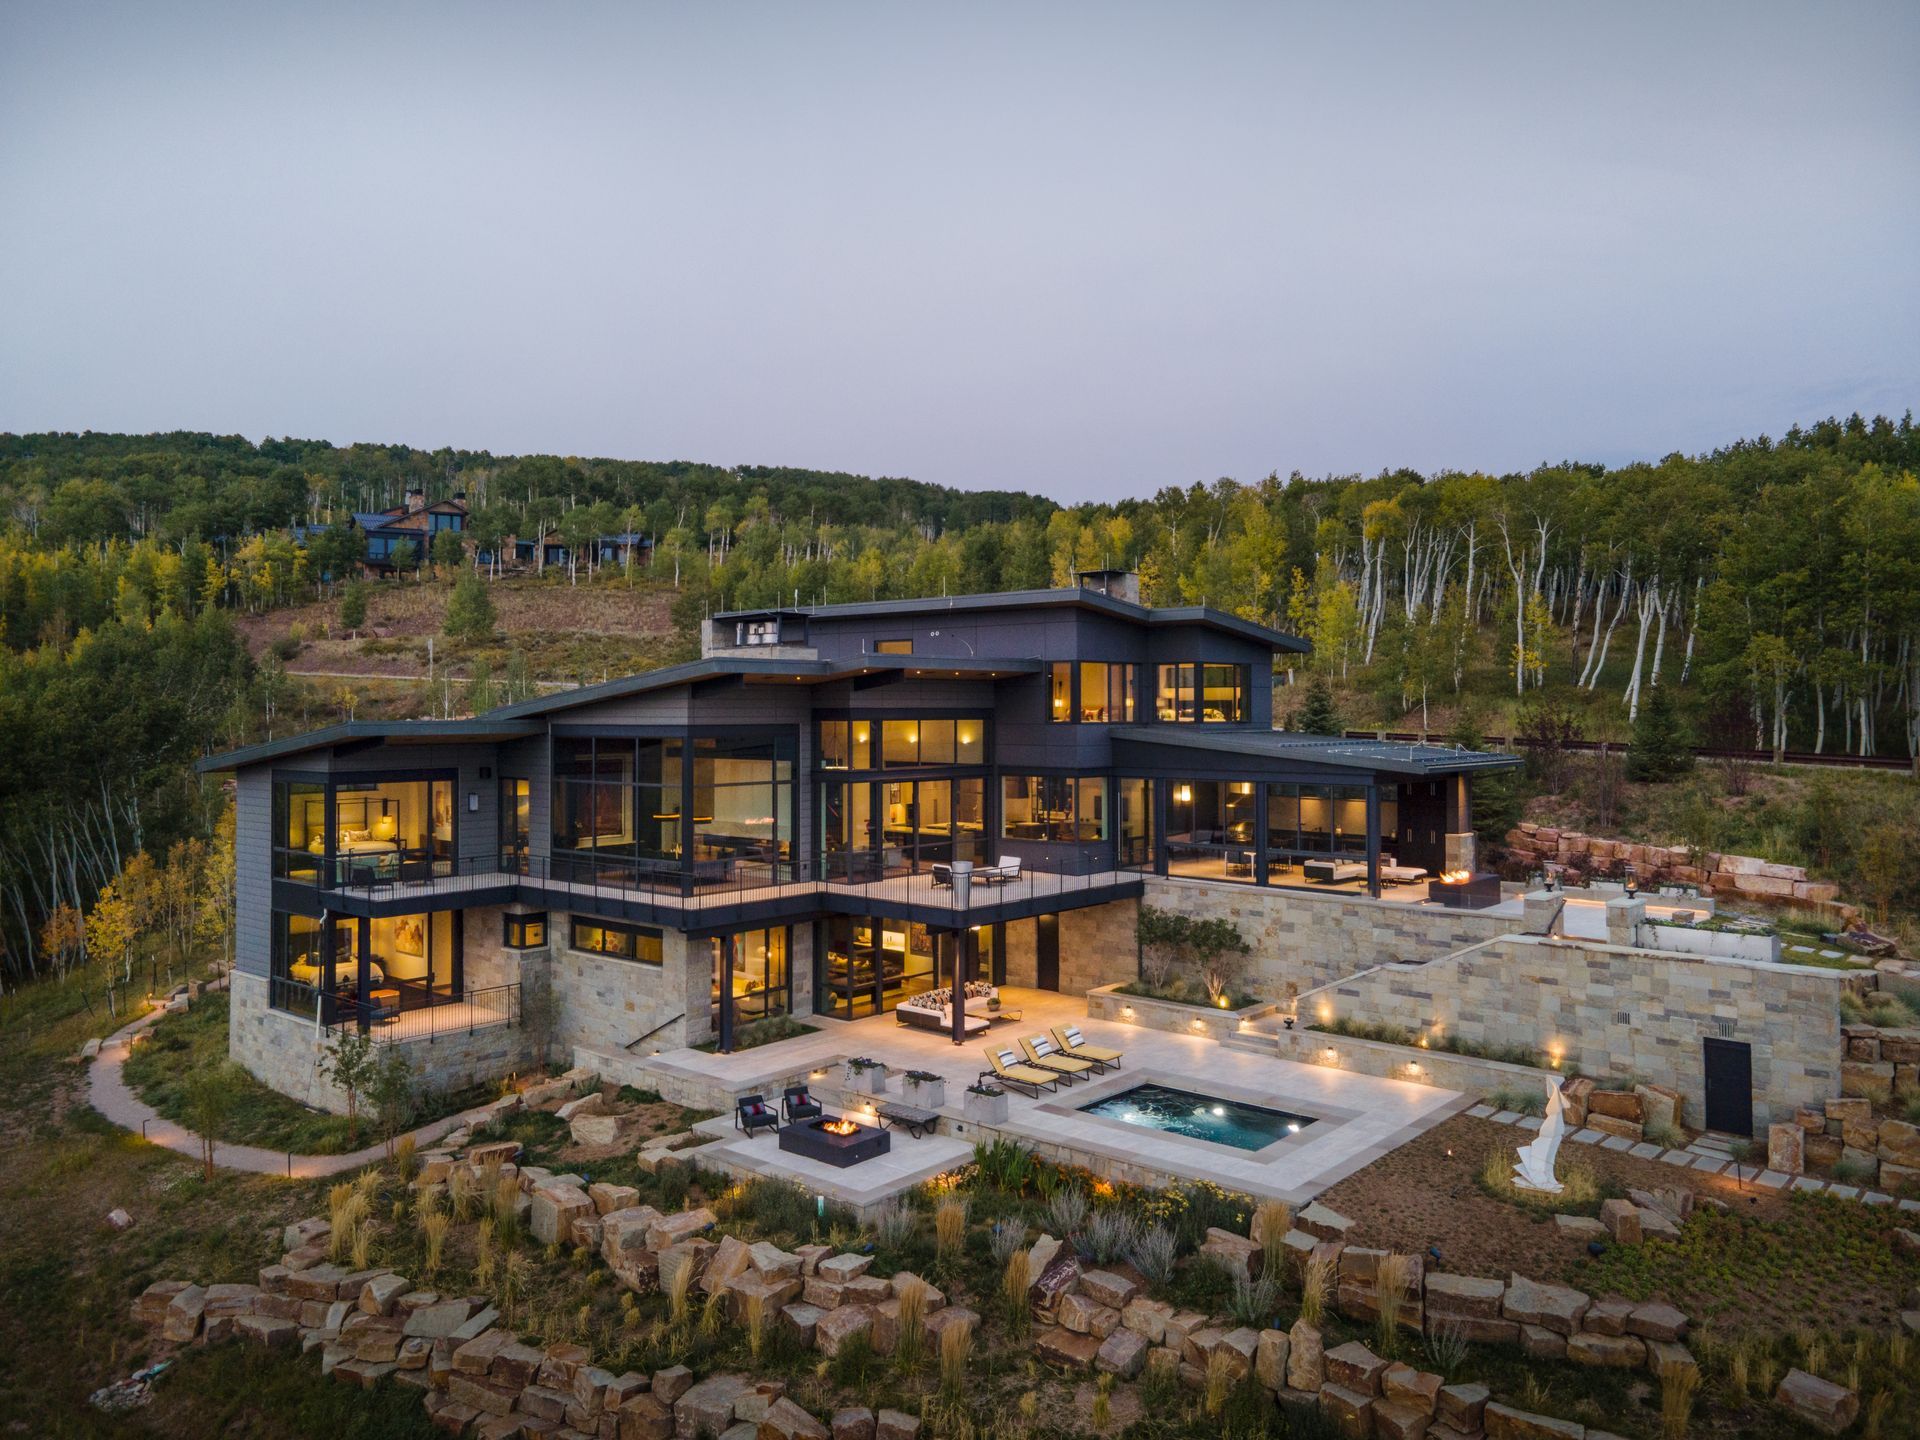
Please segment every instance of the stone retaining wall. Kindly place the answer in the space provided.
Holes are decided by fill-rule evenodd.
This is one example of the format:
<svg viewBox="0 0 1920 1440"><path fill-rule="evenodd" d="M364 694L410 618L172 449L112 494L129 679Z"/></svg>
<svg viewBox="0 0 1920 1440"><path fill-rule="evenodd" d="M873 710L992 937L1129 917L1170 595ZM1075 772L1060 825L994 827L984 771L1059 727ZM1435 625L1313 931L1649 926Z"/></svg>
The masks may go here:
<svg viewBox="0 0 1920 1440"><path fill-rule="evenodd" d="M1124 993L1115 985L1106 985L1087 991L1087 1013L1089 1017L1144 1028L1223 1039L1237 1032L1242 1024L1273 1013L1279 1008L1273 1001L1263 1001L1238 1009L1224 1009L1203 1005L1189 1004Z"/></svg>
<svg viewBox="0 0 1920 1440"><path fill-rule="evenodd" d="M310 1021L269 1007L267 980L238 970L231 979L229 1055L266 1085L303 1103L340 1115L346 1112L345 1094L321 1073L320 1062L332 1039ZM399 1042L422 1090L454 1091L524 1069L530 1060L528 1032L520 1026L496 1025L470 1033L460 1030Z"/></svg>
<svg viewBox="0 0 1920 1440"><path fill-rule="evenodd" d="M1661 953L1574 939L1511 936L1475 946L1428 965L1379 965L1301 998L1301 1021L1326 1023L1337 1016L1403 1025L1416 1034L1435 1029L1479 1044L1536 1049L1605 1082L1638 1079L1680 1092L1694 1117L1704 1113L1703 1038L1742 1040L1751 1046L1755 1126L1790 1116L1798 1103L1840 1092L1842 1046L1837 1002L1850 981L1843 971Z"/></svg>
<svg viewBox="0 0 1920 1440"><path fill-rule="evenodd" d="M1520 917L1379 900L1349 892L1318 893L1307 889L1269 889L1171 877L1147 877L1143 903L1194 918L1220 918L1232 921L1252 948L1242 988L1283 1002L1291 995L1316 988L1384 960L1407 963L1435 960L1467 946L1521 929Z"/></svg>
<svg viewBox="0 0 1920 1440"><path fill-rule="evenodd" d="M1562 1075L1551 1070L1434 1050L1298 1028L1272 1035L1279 1058L1455 1090L1478 1097L1503 1089L1545 1096L1548 1087L1559 1084Z"/></svg>

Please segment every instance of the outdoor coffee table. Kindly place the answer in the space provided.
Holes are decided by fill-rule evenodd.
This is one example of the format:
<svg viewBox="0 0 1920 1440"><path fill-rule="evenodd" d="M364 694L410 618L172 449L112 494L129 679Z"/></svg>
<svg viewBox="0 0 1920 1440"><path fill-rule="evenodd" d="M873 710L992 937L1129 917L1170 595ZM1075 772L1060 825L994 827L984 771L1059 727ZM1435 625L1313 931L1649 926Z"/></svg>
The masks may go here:
<svg viewBox="0 0 1920 1440"><path fill-rule="evenodd" d="M939 1115L937 1111L896 1102L888 1102L880 1105L877 1111L878 1116L884 1126L898 1125L904 1127L916 1139L937 1129Z"/></svg>
<svg viewBox="0 0 1920 1440"><path fill-rule="evenodd" d="M1007 1021L1016 1022L1023 1020L1023 1010L1018 1007L1008 1007L987 1012L989 1020L993 1022Z"/></svg>

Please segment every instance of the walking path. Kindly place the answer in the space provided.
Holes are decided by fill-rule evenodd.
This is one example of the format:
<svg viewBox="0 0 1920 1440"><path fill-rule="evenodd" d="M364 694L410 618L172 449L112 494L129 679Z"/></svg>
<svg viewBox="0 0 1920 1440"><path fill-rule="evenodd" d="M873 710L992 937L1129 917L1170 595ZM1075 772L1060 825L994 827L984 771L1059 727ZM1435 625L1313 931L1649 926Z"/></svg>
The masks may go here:
<svg viewBox="0 0 1920 1440"><path fill-rule="evenodd" d="M168 1012L156 1009L106 1038L89 1068L89 1098L93 1108L112 1123L139 1134L148 1141L200 1161L203 1152L199 1135L164 1117L140 1099L124 1079L123 1068L135 1038ZM258 1147L218 1142L214 1151L214 1164L224 1169L298 1179L320 1178L382 1162L387 1157L384 1142L351 1152L333 1155L300 1155ZM487 1119L485 1110L475 1109L436 1121L411 1132L423 1148L455 1128Z"/></svg>

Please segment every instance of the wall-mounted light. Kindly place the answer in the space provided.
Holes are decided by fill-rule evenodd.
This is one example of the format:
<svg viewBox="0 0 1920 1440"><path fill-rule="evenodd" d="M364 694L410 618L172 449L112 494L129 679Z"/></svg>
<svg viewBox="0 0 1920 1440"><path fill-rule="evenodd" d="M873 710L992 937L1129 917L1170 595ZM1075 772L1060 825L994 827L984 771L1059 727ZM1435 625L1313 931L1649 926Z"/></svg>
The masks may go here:
<svg viewBox="0 0 1920 1440"><path fill-rule="evenodd" d="M1323 1057L1327 1064L1331 1064L1336 1063L1338 1058L1336 1047L1326 1046L1323 1052Z"/></svg>
<svg viewBox="0 0 1920 1440"><path fill-rule="evenodd" d="M1130 1005L1124 1005L1121 1012L1124 1018L1132 1019L1134 1015L1134 1008Z"/></svg>
<svg viewBox="0 0 1920 1440"><path fill-rule="evenodd" d="M1177 803L1184 804L1192 803L1192 790L1190 785L1182 784L1175 787L1174 798Z"/></svg>
<svg viewBox="0 0 1920 1440"><path fill-rule="evenodd" d="M1411 1061L1407 1063L1406 1068L1409 1074L1416 1075L1421 1074L1421 1065L1416 1061Z"/></svg>
<svg viewBox="0 0 1920 1440"><path fill-rule="evenodd" d="M469 813L477 813L479 809L479 795L477 791L467 793L467 809Z"/></svg>

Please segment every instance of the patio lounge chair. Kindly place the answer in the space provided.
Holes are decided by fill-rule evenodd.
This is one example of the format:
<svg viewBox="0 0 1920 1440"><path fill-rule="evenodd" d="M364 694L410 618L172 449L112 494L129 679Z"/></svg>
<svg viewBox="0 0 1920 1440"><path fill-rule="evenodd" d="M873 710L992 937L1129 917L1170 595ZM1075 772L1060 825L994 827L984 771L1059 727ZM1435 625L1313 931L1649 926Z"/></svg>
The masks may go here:
<svg viewBox="0 0 1920 1440"><path fill-rule="evenodd" d="M982 1073L982 1078L992 1078L1002 1083L1022 1090L1037 1099L1040 1087L1054 1089L1062 1078L1056 1073L1021 1062L1013 1050L988 1047L985 1051L991 1069Z"/></svg>
<svg viewBox="0 0 1920 1440"><path fill-rule="evenodd" d="M1021 860L1018 856L1010 857L1003 856L994 864L976 866L973 873L975 878L986 883L1001 884L1018 881L1021 877Z"/></svg>
<svg viewBox="0 0 1920 1440"><path fill-rule="evenodd" d="M1124 1052L1106 1047L1092 1045L1086 1042L1077 1025L1051 1027L1049 1033L1063 1054L1075 1059L1090 1061L1104 1069L1121 1067Z"/></svg>
<svg viewBox="0 0 1920 1440"><path fill-rule="evenodd" d="M1070 1080L1085 1080L1096 1067L1091 1061L1073 1059L1063 1054L1045 1034L1020 1038L1019 1042L1029 1062L1041 1068L1053 1071Z"/></svg>
<svg viewBox="0 0 1920 1440"><path fill-rule="evenodd" d="M749 1137L761 1128L771 1128L777 1131L780 1127L779 1117L766 1103L764 1095L750 1094L739 1098L736 1102L734 1121L736 1128L744 1130Z"/></svg>
<svg viewBox="0 0 1920 1440"><path fill-rule="evenodd" d="M790 1124L800 1120L819 1118L823 1113L822 1106L813 1099L805 1086L789 1086L783 1092L782 1109L784 1121Z"/></svg>

